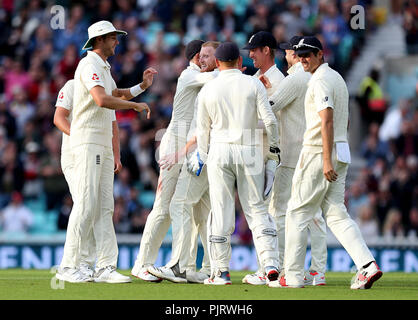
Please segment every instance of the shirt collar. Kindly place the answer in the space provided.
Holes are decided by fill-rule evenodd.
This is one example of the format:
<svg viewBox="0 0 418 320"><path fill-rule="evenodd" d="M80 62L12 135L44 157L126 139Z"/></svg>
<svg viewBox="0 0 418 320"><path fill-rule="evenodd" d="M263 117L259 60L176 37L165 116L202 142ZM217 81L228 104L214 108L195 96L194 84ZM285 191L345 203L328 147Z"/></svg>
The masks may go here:
<svg viewBox="0 0 418 320"><path fill-rule="evenodd" d="M277 68L276 64L273 64L264 74L267 76L275 71L276 68L277 70ZM261 75L261 73L260 69L258 69L255 75L257 76Z"/></svg>
<svg viewBox="0 0 418 320"><path fill-rule="evenodd" d="M300 70L301 69L303 69L303 67L301 63L302 62L297 62L297 63L291 66L287 71L288 74L291 74L296 72Z"/></svg>
<svg viewBox="0 0 418 320"><path fill-rule="evenodd" d="M111 65L107 62L109 61L104 61L96 52L92 51L87 51L87 56L91 59L97 64L101 66L106 69L111 69Z"/></svg>
<svg viewBox="0 0 418 320"><path fill-rule="evenodd" d="M229 69L220 71L219 75L223 75L237 73L242 73L239 69L233 68L235 69Z"/></svg>

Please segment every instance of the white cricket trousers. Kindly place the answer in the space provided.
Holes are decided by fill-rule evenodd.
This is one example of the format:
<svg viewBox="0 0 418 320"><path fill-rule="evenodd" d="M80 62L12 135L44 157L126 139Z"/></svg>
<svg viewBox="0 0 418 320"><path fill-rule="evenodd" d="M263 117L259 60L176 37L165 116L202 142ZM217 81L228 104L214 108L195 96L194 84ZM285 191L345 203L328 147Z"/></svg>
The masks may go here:
<svg viewBox="0 0 418 320"><path fill-rule="evenodd" d="M159 250L164 239L171 224L169 212L170 203L176 187L181 167L181 164L176 164L169 170L164 169L160 171L153 209L148 216L141 240L139 250L135 264L137 267L144 268L153 265L157 258ZM159 153L160 158L178 151L185 145L186 141L185 139L166 132L163 137L160 144Z"/></svg>
<svg viewBox="0 0 418 320"><path fill-rule="evenodd" d="M269 206L269 212L273 217L275 221L278 235L279 259L279 265L283 267L284 265L285 237L285 222L288 203L291 195L292 181L294 175L295 169L290 167L280 166L276 171L272 194ZM310 269L318 272L325 273L327 260L327 233L325 220L323 219L321 210L318 210L313 219L309 222L307 227L310 233L311 247L311 255L312 257Z"/></svg>
<svg viewBox="0 0 418 320"><path fill-rule="evenodd" d="M96 267L117 266L118 249L116 237L112 219L114 207L113 195L114 163L112 148L102 146L94 144L84 144L76 147L72 150L74 155L74 169L72 185L72 193L74 196L74 205L69 220L61 267L78 267L86 244L91 236L89 232L93 231L96 246L97 260Z"/></svg>
<svg viewBox="0 0 418 320"><path fill-rule="evenodd" d="M172 225L172 234L173 234L171 259L166 266L172 267L179 262L180 273L187 269L195 271L196 267L197 247L197 237L199 233L204 251L204 257L202 263L202 272L210 273L210 264L207 249L207 220L210 209L209 186L206 166L204 166L199 176L188 172L187 169L187 162L184 162L177 184L176 189L170 204L170 214Z"/></svg>
<svg viewBox="0 0 418 320"><path fill-rule="evenodd" d="M286 283L292 286L299 286L304 284L304 265L307 243L307 229L309 224L318 210L322 210L326 223L337 239L347 251L358 268L374 260L372 255L365 242L357 225L350 217L344 204L345 179L349 165L335 160L335 149L333 153L333 166L338 175L337 180L331 183L326 180L323 174L323 166L322 147L303 147L297 165L293 179L291 195L286 216L286 232L285 255L284 259Z"/></svg>
<svg viewBox="0 0 418 320"><path fill-rule="evenodd" d="M264 181L264 165L262 152L260 147L220 143L211 143L207 164L210 199L212 208L208 221L209 249L211 266L214 272L228 270L231 256L231 236L235 228L235 182L237 186L238 196L249 227L252 232L254 244L263 266L278 266L278 256L276 230L275 224L272 218L268 213L268 208L263 199Z"/></svg>
<svg viewBox="0 0 418 320"><path fill-rule="evenodd" d="M72 190L75 188L74 183L74 158L73 154L67 151L61 155L61 167L65 178L69 187L69 190L74 203L75 199L75 192ZM90 265L88 266L94 267L96 258L96 249L94 236L92 228L86 237L86 243L81 244L81 259L80 263Z"/></svg>

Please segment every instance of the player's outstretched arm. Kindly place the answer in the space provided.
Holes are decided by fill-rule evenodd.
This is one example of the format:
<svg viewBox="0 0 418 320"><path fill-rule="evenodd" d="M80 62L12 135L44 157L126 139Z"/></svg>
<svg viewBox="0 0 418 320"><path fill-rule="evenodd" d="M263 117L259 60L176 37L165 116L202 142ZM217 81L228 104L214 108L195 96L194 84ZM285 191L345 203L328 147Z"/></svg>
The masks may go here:
<svg viewBox="0 0 418 320"><path fill-rule="evenodd" d="M159 160L158 162L160 166L161 169L165 169L169 170L176 164L182 162L184 158L187 154L195 149L197 144L196 136L193 137L193 138L189 140L183 148L177 152L170 154L166 155Z"/></svg>
<svg viewBox="0 0 418 320"><path fill-rule="evenodd" d="M111 95L107 95L103 87L99 86L95 86L90 90L90 94L91 94L96 104L100 107L106 108L114 110L120 110L133 109L138 112L147 111L147 119L151 118L150 117L150 109L146 103L139 103L125 100L115 97Z"/></svg>

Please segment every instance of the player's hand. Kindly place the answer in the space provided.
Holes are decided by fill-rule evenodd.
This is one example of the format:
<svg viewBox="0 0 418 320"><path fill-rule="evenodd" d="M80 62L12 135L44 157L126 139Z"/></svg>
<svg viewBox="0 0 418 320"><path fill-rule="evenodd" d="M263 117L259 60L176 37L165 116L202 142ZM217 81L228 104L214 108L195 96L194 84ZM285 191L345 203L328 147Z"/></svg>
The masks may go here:
<svg viewBox="0 0 418 320"><path fill-rule="evenodd" d="M150 115L151 113L150 109L147 104L142 102L143 103L135 103L134 107L133 109L139 113L145 110L147 113L147 119L150 119Z"/></svg>
<svg viewBox="0 0 418 320"><path fill-rule="evenodd" d="M179 162L179 159L183 158L180 152L176 152L171 154L163 156L158 162L160 166L161 169L165 169L170 170L173 166Z"/></svg>
<svg viewBox="0 0 418 320"><path fill-rule="evenodd" d="M151 68L147 68L143 73L143 80L141 84L141 88L144 90L145 90L152 85L154 75L158 73L154 68L150 67Z"/></svg>
<svg viewBox="0 0 418 320"><path fill-rule="evenodd" d="M273 160L277 162L277 165L280 165L281 163L280 153L280 149L277 147L270 146L269 151L267 154L268 161L269 160Z"/></svg>
<svg viewBox="0 0 418 320"><path fill-rule="evenodd" d="M267 199L273 187L275 176L276 170L278 166L278 165L277 161L273 160L267 160L265 166L265 178L264 191L263 195L265 200Z"/></svg>
<svg viewBox="0 0 418 320"><path fill-rule="evenodd" d="M117 174L122 170L122 164L120 160L121 159L115 159L114 162L114 173Z"/></svg>
<svg viewBox="0 0 418 320"><path fill-rule="evenodd" d="M196 174L196 176L199 176L204 165L204 163L201 159L199 153L196 149L191 155L188 160L187 163L187 168L188 172L193 173L191 174Z"/></svg>
<svg viewBox="0 0 418 320"><path fill-rule="evenodd" d="M263 74L259 76L259 80L262 82L266 89L272 88L271 82L269 81L268 77Z"/></svg>
<svg viewBox="0 0 418 320"><path fill-rule="evenodd" d="M325 161L323 167L323 171L324 177L325 177L327 181L331 182L331 183L337 180L338 175L335 171L331 163L327 163Z"/></svg>

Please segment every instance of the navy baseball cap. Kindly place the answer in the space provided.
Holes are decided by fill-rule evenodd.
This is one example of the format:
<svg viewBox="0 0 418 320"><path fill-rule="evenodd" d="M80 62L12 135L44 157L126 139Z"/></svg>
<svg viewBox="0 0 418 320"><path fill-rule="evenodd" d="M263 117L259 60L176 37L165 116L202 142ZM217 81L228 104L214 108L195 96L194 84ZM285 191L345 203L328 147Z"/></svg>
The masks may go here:
<svg viewBox="0 0 418 320"><path fill-rule="evenodd" d="M293 36L288 42L284 42L279 44L279 48L283 49L284 50L294 50L294 46L298 44L299 42L303 37L301 36Z"/></svg>
<svg viewBox="0 0 418 320"><path fill-rule="evenodd" d="M273 35L269 32L264 31L260 31L253 35L252 35L248 42L248 44L242 49L253 49L261 47L267 46L273 49L277 49L277 42Z"/></svg>
<svg viewBox="0 0 418 320"><path fill-rule="evenodd" d="M192 60L195 55L200 52L202 44L205 42L201 40L193 40L187 44L185 51L185 55L188 61Z"/></svg>
<svg viewBox="0 0 418 320"><path fill-rule="evenodd" d="M323 50L322 44L321 43L318 38L317 38L313 36L308 36L304 37L293 47L297 55L303 54L311 52Z"/></svg>
<svg viewBox="0 0 418 320"><path fill-rule="evenodd" d="M238 47L236 43L232 42L223 42L225 43L221 43L215 51L215 56L217 60L225 62L232 61L238 59L240 55L240 52Z"/></svg>

